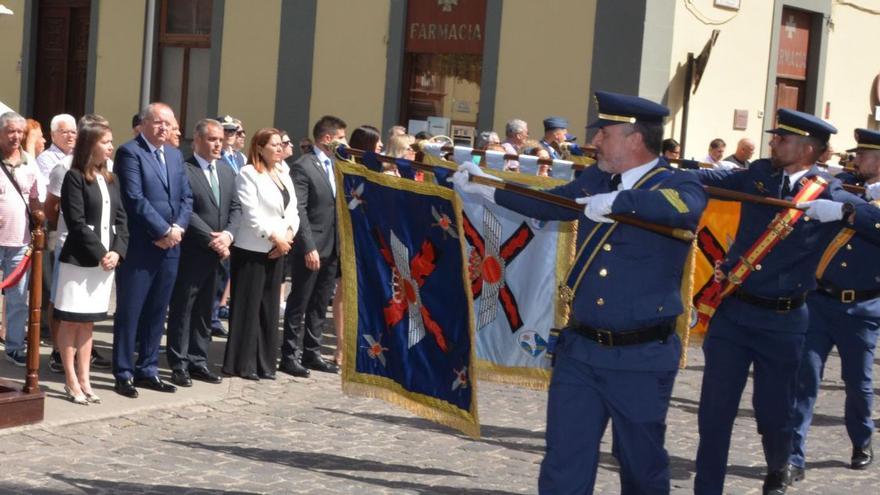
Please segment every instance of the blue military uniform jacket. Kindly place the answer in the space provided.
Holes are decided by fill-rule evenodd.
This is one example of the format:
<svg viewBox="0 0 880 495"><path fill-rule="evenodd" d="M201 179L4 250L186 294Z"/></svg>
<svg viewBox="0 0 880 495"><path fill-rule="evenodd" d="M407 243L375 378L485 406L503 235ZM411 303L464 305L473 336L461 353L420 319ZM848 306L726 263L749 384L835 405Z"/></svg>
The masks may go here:
<svg viewBox="0 0 880 495"><path fill-rule="evenodd" d="M594 244L593 259L576 290L570 319L590 326L615 331L626 331L671 322L684 310L680 292L684 267L691 245L647 230L623 224L616 224L608 237ZM707 201L704 190L694 175L673 171L663 159L648 174L658 170L664 177L653 190L632 189L620 191L612 207L612 214L627 214L649 222L695 231ZM643 370L668 370L677 367L680 351L678 339L665 343L656 342L624 347L604 347L586 339L573 339L564 344L562 338L558 344L579 346L572 355L595 366L614 369ZM582 213L535 200L502 190L496 190L495 199L498 204L538 219L571 221L578 220L577 246L580 250L586 240L600 225L586 218ZM588 168L574 181L548 191L571 199L608 192L611 175L594 166Z"/></svg>
<svg viewBox="0 0 880 495"><path fill-rule="evenodd" d="M764 298L776 298L800 296L816 287L815 271L825 248L844 224L837 222L823 223L803 218L795 224L792 233L774 247L742 285L742 291ZM718 170L699 170L699 175L704 184L761 196L777 197L783 176L782 171L772 167L769 160L763 159L752 163L749 169L728 171ZM774 207L743 202L738 233L721 267L726 274L766 230L770 222L780 210ZM819 197L856 205L856 221L853 228L880 241L880 227L873 227L880 219L880 210L857 196L843 190L841 182L814 165L801 180L820 175L830 183ZM760 310L749 304L730 297L725 303L736 305L738 310L733 312L744 324L782 331L803 331L806 325L792 325L792 317L806 319L806 309L782 313ZM800 191L801 185L799 180L792 188L792 197Z"/></svg>
<svg viewBox="0 0 880 495"><path fill-rule="evenodd" d="M838 250L823 272L821 279L822 283L840 289L850 289L858 291L871 291L880 289L880 244L875 240L871 240L864 234L856 233L849 241ZM880 315L880 298L845 304L847 314L868 319L877 319Z"/></svg>

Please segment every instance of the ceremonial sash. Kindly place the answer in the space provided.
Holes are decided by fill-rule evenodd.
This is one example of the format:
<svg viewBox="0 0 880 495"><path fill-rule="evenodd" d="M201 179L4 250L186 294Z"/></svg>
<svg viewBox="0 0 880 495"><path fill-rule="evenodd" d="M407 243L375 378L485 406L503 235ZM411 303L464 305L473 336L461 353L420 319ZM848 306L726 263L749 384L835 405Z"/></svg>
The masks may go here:
<svg viewBox="0 0 880 495"><path fill-rule="evenodd" d="M566 283L559 285L559 294L565 303L571 304L582 279L605 242L618 226L618 222L611 223L598 223L587 236L577 252L574 263L566 276ZM669 169L657 167L651 170L634 185L632 189L652 190L658 188L661 182L670 176L673 172Z"/></svg>
<svg viewBox="0 0 880 495"><path fill-rule="evenodd" d="M697 302L698 321L707 322L713 316L715 311L725 297L737 290L775 246L789 235L793 230L793 225L805 214L801 210L790 208L778 213L770 223L767 229L743 255L730 271L724 281L714 290L705 291L701 300ZM804 181L804 185L793 199L795 203L814 200L824 191L828 184L826 180L818 175Z"/></svg>
<svg viewBox="0 0 880 495"><path fill-rule="evenodd" d="M839 250L849 242L855 234L854 230L850 228L843 228L834 238L824 252L816 271L816 279L819 280L823 278L824 273L828 266ZM880 208L880 201L873 201L872 203Z"/></svg>

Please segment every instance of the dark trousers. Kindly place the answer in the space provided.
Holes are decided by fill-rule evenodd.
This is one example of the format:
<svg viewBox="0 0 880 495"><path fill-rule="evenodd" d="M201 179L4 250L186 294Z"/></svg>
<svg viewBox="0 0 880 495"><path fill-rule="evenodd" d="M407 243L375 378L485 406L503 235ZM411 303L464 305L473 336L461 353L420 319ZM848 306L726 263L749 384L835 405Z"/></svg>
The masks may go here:
<svg viewBox="0 0 880 495"><path fill-rule="evenodd" d="M281 258L269 259L267 253L255 252L233 247L231 251L231 296L235 302L231 309L229 324L229 333L222 372L230 375L271 374L275 372L277 359L280 288L283 276L283 264Z"/></svg>
<svg viewBox="0 0 880 495"><path fill-rule="evenodd" d="M322 331L326 321L327 308L331 300L337 275L338 260L335 256L328 258L322 258L320 268L316 271L309 270L305 265L304 255L299 254L288 257L291 264L291 291L287 299L284 317L284 329L281 350L281 365L285 366L302 360L306 361L320 357Z"/></svg>
<svg viewBox="0 0 880 495"><path fill-rule="evenodd" d="M219 316L220 302L225 291L226 286L230 279L230 260L227 259L220 262L216 271L216 282L215 295L212 306L210 325L213 328L222 329L222 324ZM227 301L227 305L229 305L229 301Z"/></svg>
<svg viewBox="0 0 880 495"><path fill-rule="evenodd" d="M826 361L832 347L837 347L840 357L846 394L844 413L846 429L853 446L863 448L869 444L874 427L874 422L871 416L873 396L872 371L875 349L878 336L878 322L872 318L847 314L852 305L841 302L817 293L811 293L808 299L810 318L802 362L799 369L794 422L793 450L789 462L799 467L805 467L806 440Z"/></svg>
<svg viewBox="0 0 880 495"><path fill-rule="evenodd" d="M546 440L546 453L541 465L538 485L540 494L580 494L593 493L599 459L600 443L610 418L612 425L615 455L620 463L621 493L625 495L646 494L669 494L670 476L668 455L664 445L667 411L677 370L636 371L599 368L577 358L570 345L559 343L557 349L548 400ZM568 343L570 339L583 339L578 335L565 335L560 340ZM620 353L640 351L621 348Z"/></svg>
<svg viewBox="0 0 880 495"><path fill-rule="evenodd" d="M153 263L139 259L140 263L127 260L118 267L116 274L116 283L117 305L114 321L113 360L113 374L118 379L123 379L158 376L158 352L163 332L168 307L179 263L179 258L165 258ZM138 360L133 364L135 349L138 354Z"/></svg>
<svg viewBox="0 0 880 495"><path fill-rule="evenodd" d="M207 356L211 340L211 315L217 279L216 274L219 263L217 256L207 252L200 252L193 256L184 256L181 261L171 298L168 318L166 355L171 370L183 370L208 367Z"/></svg>
<svg viewBox="0 0 880 495"><path fill-rule="evenodd" d="M729 305L725 300L713 317L703 347L705 362L698 417L698 426L700 437L696 460L695 494L722 494L733 425L738 412L742 392L748 379L749 369L753 364L753 408L769 473L786 467L792 447L792 419L794 407L796 378L805 336L794 327L795 333L742 325L735 322Z"/></svg>

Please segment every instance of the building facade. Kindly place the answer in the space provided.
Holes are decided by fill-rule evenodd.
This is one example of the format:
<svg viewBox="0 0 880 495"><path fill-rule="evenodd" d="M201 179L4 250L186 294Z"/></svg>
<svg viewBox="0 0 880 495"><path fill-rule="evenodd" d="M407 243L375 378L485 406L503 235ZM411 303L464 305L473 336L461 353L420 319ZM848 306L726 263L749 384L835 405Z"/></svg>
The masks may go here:
<svg viewBox="0 0 880 495"><path fill-rule="evenodd" d="M168 101L180 117L187 139L197 118L229 113L241 119L249 130L276 125L296 138L308 135L311 123L324 114L338 114L352 127L368 123L384 129L397 123L466 140L478 130L502 130L511 117L527 120L533 137L541 134L541 119L551 115L565 116L581 142L588 138L586 125L593 115L592 93L596 90L627 92L664 102L673 110L666 134L683 142L686 157L703 157L711 139L721 137L731 145L743 136L765 145L776 107L784 106L826 117L842 130L832 142L837 150L852 146L854 127L878 128L878 66L871 47L880 46L880 0L555 0L547 2L519 0L3 0L15 14L0 16L0 66L7 77L0 78L0 101L46 124L52 115L65 111L77 115L92 111L105 115L120 132L146 100Z"/></svg>

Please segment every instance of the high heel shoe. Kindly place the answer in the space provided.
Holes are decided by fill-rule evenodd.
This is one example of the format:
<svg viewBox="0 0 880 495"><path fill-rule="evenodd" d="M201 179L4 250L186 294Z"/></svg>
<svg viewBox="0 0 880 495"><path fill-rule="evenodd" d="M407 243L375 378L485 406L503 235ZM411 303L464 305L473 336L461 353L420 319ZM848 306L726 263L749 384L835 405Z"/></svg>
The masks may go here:
<svg viewBox="0 0 880 495"><path fill-rule="evenodd" d="M65 385L64 390L68 399L72 402L76 404L83 405L89 405L89 401L87 400L86 395L81 392L79 395L74 395L71 391L69 387Z"/></svg>
<svg viewBox="0 0 880 495"><path fill-rule="evenodd" d="M88 402L94 404L100 404L102 401L101 397L96 394L92 393L85 393L85 397L87 401Z"/></svg>

